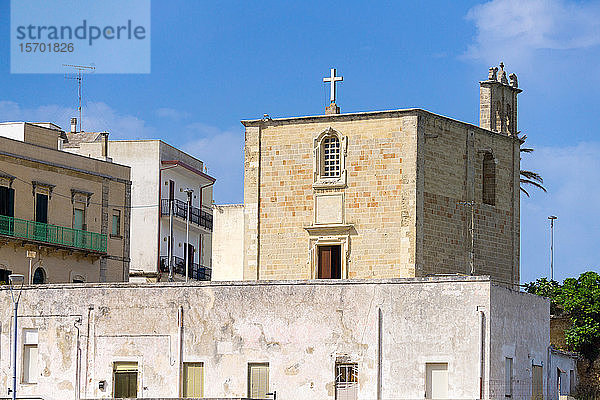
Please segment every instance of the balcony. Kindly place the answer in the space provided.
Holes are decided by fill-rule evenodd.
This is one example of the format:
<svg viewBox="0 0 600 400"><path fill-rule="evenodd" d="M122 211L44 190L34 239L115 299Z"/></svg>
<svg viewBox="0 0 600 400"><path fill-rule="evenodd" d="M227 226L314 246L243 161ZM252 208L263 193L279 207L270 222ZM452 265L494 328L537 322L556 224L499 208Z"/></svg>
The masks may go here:
<svg viewBox="0 0 600 400"><path fill-rule="evenodd" d="M0 235L8 236L14 238L35 242L48 244L71 249L88 251L98 253L106 253L107 247L107 235L43 223L35 222L7 216L0 216Z"/></svg>
<svg viewBox="0 0 600 400"><path fill-rule="evenodd" d="M204 228L212 232L213 224L213 219L212 215L193 206L189 208L191 213L190 223L191 223ZM187 203L177 199L173 199L173 215L186 220L187 214ZM161 213L164 217L169 215L169 199L161 199Z"/></svg>
<svg viewBox="0 0 600 400"><path fill-rule="evenodd" d="M211 281L211 268L205 267L195 263L191 263L189 266L190 269L189 274L189 278L200 281ZM180 275L185 276L185 259L173 255L173 273ZM168 256L160 256L160 271L167 274L169 273Z"/></svg>

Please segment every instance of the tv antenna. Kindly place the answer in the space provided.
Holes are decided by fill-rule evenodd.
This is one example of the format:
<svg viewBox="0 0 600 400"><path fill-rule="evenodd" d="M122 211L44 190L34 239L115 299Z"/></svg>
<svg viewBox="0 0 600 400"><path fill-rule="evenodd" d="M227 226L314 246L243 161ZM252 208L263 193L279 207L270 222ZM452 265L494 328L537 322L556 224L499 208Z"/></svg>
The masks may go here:
<svg viewBox="0 0 600 400"><path fill-rule="evenodd" d="M82 92L83 74L87 71L92 71L96 69L94 66L74 65L68 64L63 64L64 67L69 67L74 69L77 71L73 75L69 76L70 75L65 75L65 79L77 80L78 84L78 101L79 123L79 132L83 132L82 117Z"/></svg>

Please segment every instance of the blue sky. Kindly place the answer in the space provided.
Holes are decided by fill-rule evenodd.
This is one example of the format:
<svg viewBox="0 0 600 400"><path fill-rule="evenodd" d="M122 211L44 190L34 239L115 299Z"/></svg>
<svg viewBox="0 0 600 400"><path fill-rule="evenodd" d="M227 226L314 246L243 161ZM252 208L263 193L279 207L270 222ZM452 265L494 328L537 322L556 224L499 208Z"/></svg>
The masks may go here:
<svg viewBox="0 0 600 400"><path fill-rule="evenodd" d="M524 156L523 166L541 172L550 191L522 198L522 282L549 275L549 214L556 214L555 276L560 279L589 270L600 270L600 137L600 108L597 95L600 90L600 1L510 0L444 2L270 1L209 2L156 0L152 1L151 74L94 74L85 78L84 129L110 131L112 138L160 138L204 160L210 173L218 179L215 196L217 203L242 202L243 150L243 130L239 120L269 114L273 117L321 114L328 101L328 90L321 80L333 65L344 78L337 95L343 112L419 107L471 123L478 123L478 81L486 78L488 67L504 61L508 71L517 73L523 93L519 97L519 128L537 152ZM76 85L59 74L10 74L9 43L9 0L0 2L0 74L0 120L49 120L66 128L70 117L76 115Z"/></svg>

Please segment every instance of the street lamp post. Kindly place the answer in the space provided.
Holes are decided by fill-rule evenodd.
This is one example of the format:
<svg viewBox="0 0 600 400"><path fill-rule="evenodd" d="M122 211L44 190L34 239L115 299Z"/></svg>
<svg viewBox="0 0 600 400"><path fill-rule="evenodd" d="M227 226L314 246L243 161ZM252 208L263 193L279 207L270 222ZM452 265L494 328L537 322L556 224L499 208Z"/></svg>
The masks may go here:
<svg viewBox="0 0 600 400"><path fill-rule="evenodd" d="M557 216L552 215L547 218L550 220L551 226L551 248L550 246L551 252L551 257L550 270L551 280L553 280L553 253L554 233L553 235L554 229L554 222L557 218Z"/></svg>
<svg viewBox="0 0 600 400"><path fill-rule="evenodd" d="M17 382L17 346L18 326L17 322L18 312L18 306L24 282L24 275L18 274L9 274L9 286L11 295L11 299L13 303L14 322L13 329L13 349L12 358L13 374L12 381L13 379L12 399L16 400Z"/></svg>
<svg viewBox="0 0 600 400"><path fill-rule="evenodd" d="M185 259L185 281L188 282L189 276L190 255L189 234L189 229L190 215L193 189L187 188L185 191L187 195L187 202L186 225L186 245L185 252L186 250Z"/></svg>

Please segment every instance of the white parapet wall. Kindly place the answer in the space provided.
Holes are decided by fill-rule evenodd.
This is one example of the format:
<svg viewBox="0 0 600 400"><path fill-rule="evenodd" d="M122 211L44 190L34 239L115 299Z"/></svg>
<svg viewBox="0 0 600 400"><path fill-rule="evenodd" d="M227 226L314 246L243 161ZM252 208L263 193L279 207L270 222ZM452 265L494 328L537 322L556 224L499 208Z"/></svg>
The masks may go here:
<svg viewBox="0 0 600 400"><path fill-rule="evenodd" d="M249 363L267 367L268 389L276 392L279 399L335 399L336 393L336 368L347 366L355 368L354 390L356 399L416 399L431 396L431 390L442 390L451 399L477 399L482 389L486 399L504 376L506 351L514 353L513 380L531 383L531 365L547 353L549 337L549 304L546 299L497 286L485 277L439 277L385 280L230 282L143 284L73 284L23 288L19 309L18 348L19 396L40 396L47 400L78 398L108 398L113 396L116 362L133 370L137 398L182 397L185 365L202 366L202 396L232 398L249 396ZM12 304L8 287L0 290L0 391L11 387ZM26 346L35 346L36 360L22 356L32 350ZM29 383L23 382L25 369L29 375Z"/></svg>

